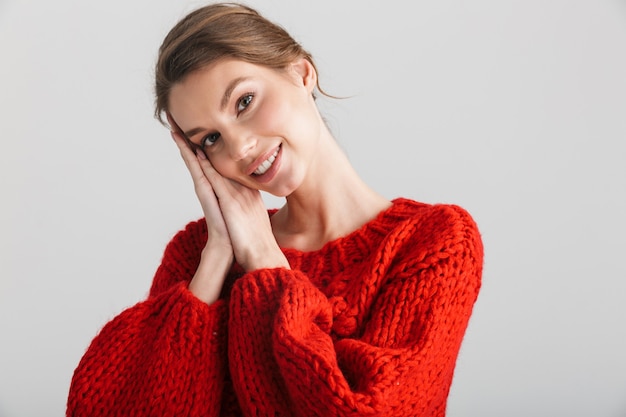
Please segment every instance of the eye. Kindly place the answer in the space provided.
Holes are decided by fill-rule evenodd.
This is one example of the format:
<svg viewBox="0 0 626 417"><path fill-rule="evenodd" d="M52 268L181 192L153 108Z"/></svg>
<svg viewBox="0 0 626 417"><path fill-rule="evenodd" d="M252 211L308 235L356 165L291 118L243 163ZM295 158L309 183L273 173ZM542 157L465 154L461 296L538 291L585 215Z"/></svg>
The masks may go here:
<svg viewBox="0 0 626 417"><path fill-rule="evenodd" d="M216 132L206 135L201 141L201 147L204 148L212 146L220 137L220 133Z"/></svg>
<svg viewBox="0 0 626 417"><path fill-rule="evenodd" d="M237 103L237 112L238 114L244 111L251 103L253 99L254 95L250 93L248 93L241 97Z"/></svg>

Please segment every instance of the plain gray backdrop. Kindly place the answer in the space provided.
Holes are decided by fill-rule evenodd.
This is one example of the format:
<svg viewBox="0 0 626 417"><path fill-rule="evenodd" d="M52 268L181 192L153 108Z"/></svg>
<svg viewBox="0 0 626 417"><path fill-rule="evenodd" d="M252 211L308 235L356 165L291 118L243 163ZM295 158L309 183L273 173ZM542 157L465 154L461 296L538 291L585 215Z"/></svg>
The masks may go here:
<svg viewBox="0 0 626 417"><path fill-rule="evenodd" d="M457 203L471 212L482 231L486 252L483 286L463 344L449 400L449 417L626 416L626 2L617 0L333 1L258 0L247 2L290 31L316 58L323 87L332 94L352 97L344 100L320 99L321 108L335 136L365 180L388 198L403 196L431 203ZM63 416L71 374L92 338L108 320L145 297L167 241L186 223L202 215L186 170L167 131L152 118L152 77L157 47L176 20L205 2L153 0L122 1L32 0L0 0L0 412L0 416ZM267 198L268 207L280 205L280 200Z"/></svg>

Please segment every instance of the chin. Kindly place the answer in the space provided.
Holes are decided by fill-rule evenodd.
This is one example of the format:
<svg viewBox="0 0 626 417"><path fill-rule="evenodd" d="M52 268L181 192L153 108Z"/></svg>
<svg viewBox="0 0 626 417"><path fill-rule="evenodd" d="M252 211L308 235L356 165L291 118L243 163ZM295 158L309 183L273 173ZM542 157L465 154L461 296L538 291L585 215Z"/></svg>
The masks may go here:
<svg viewBox="0 0 626 417"><path fill-rule="evenodd" d="M281 198L285 198L292 194L293 192L294 191L280 190L262 190L270 194L275 197Z"/></svg>
<svg viewBox="0 0 626 417"><path fill-rule="evenodd" d="M294 193L297 189L297 187L293 187L282 185L283 186L275 187L269 187L268 189L262 190L276 197L283 198L285 198L289 196Z"/></svg>

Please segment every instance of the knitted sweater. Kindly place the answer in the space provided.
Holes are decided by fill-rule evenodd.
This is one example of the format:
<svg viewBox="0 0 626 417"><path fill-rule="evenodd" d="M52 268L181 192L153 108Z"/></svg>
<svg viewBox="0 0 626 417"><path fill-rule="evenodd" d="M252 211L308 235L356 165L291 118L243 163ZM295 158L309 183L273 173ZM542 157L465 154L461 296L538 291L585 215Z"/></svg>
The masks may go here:
<svg viewBox="0 0 626 417"><path fill-rule="evenodd" d="M483 256L481 239L477 227L466 211L454 205L429 205L399 198L393 205L356 231L311 252L283 249L292 269L264 269L247 272L235 265L226 280L222 298L210 306L198 299L187 288L196 270L207 236L205 220L193 222L175 236L167 246L147 299L129 308L104 326L91 344L74 373L68 399L67 416L404 416L444 416L456 359L480 287Z"/></svg>

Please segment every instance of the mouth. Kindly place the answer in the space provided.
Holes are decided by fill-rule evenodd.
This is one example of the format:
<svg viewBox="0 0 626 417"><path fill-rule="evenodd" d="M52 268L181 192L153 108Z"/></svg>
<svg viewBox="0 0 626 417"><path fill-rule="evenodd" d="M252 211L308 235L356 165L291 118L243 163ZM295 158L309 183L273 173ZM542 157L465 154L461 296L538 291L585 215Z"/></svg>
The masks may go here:
<svg viewBox="0 0 626 417"><path fill-rule="evenodd" d="M282 143L268 156L258 164L256 168L251 175L258 177L263 175L267 173L271 169L275 162L279 154L282 147Z"/></svg>

